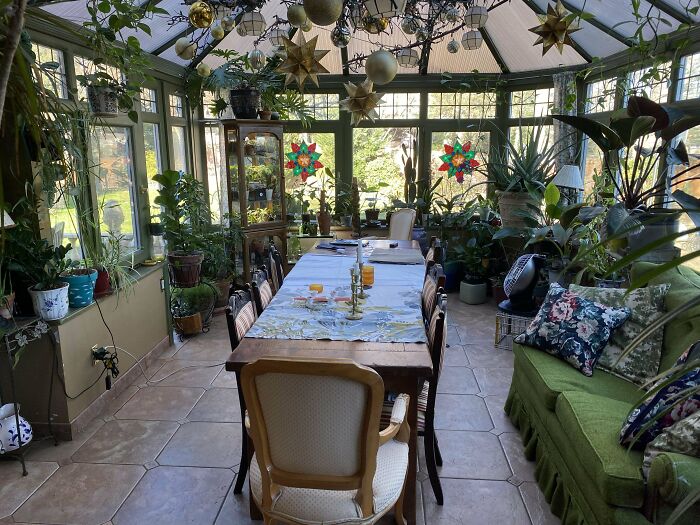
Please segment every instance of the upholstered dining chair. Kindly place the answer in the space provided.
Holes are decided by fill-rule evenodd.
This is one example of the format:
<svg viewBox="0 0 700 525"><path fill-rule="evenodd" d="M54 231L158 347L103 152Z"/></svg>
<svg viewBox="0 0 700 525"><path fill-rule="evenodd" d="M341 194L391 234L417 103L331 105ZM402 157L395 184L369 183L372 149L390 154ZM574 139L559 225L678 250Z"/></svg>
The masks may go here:
<svg viewBox="0 0 700 525"><path fill-rule="evenodd" d="M268 263L269 275L271 279L272 289L273 294L276 294L282 285L284 278L284 269L280 252L277 249L274 244L270 243L269 248Z"/></svg>
<svg viewBox="0 0 700 525"><path fill-rule="evenodd" d="M266 267L262 266L252 273L252 277L250 286L255 304L257 316L259 316L269 304L273 297L273 292L269 282Z"/></svg>
<svg viewBox="0 0 700 525"><path fill-rule="evenodd" d="M230 296L228 305L225 312L232 352L236 349L247 332L252 326L256 319L256 312L253 300L249 290L237 290ZM245 418L245 405L243 395L241 388L240 374L236 371L236 377L242 426L241 455L240 465L245 465L248 459L248 441L246 437ZM238 472L234 489L234 494L241 494L243 487L247 470L241 467Z"/></svg>
<svg viewBox="0 0 700 525"><path fill-rule="evenodd" d="M265 358L244 366L242 373L242 386L248 409L249 431L256 451L250 464L251 496L262 512L265 524L284 523L313 525L349 523L360 525L372 525L394 508L396 524L405 525L403 514L403 494L408 464L408 441L410 433L407 421L409 395L400 394L393 405L388 427L380 431L380 419L383 403L384 387L382 379L374 370L344 359L279 359Z"/></svg>
<svg viewBox="0 0 700 525"><path fill-rule="evenodd" d="M445 276L442 265L432 262L427 263L428 269L424 281L421 297L422 314L425 325L428 327L434 310L436 305L437 292L445 286Z"/></svg>
<svg viewBox="0 0 700 525"><path fill-rule="evenodd" d="M418 416L418 435L424 437L424 445L427 469L431 485L438 505L443 505L443 494L437 470L437 466L442 466L442 459L434 427L435 405L438 383L443 365L446 343L446 318L445 313L447 297L442 289L436 296L436 306L431 318L427 332L429 349L433 366L433 375L430 381L425 381L417 402ZM385 401L382 416L382 422L389 419L392 409L391 397Z"/></svg>
<svg viewBox="0 0 700 525"><path fill-rule="evenodd" d="M393 212L390 219L389 239L394 240L412 240L412 232L416 216L416 212L415 209L403 208Z"/></svg>
<svg viewBox="0 0 700 525"><path fill-rule="evenodd" d="M425 257L425 264L426 276L430 268L429 262L442 264L443 260L443 251L440 240L433 236L431 239L430 245Z"/></svg>

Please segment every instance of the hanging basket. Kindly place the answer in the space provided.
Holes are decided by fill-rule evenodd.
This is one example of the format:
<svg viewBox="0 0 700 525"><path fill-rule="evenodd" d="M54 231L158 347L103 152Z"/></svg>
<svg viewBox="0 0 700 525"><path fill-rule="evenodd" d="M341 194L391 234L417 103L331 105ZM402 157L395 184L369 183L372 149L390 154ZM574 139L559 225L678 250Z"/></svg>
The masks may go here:
<svg viewBox="0 0 700 525"><path fill-rule="evenodd" d="M105 86L99 86L87 85L87 97L90 109L94 116L102 118L116 118L119 114L118 95L111 87Z"/></svg>
<svg viewBox="0 0 700 525"><path fill-rule="evenodd" d="M257 119L261 95L257 89L248 89L234 89L230 90L230 105L236 119Z"/></svg>
<svg viewBox="0 0 700 525"><path fill-rule="evenodd" d="M201 266L203 259L203 254L184 254L172 253L168 255L168 266L171 286L181 288L189 288L198 285L200 281Z"/></svg>

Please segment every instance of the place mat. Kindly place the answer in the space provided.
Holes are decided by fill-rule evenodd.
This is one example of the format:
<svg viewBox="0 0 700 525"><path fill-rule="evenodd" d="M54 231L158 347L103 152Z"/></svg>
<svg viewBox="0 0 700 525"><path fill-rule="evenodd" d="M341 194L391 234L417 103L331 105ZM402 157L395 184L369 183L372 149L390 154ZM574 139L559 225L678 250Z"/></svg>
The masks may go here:
<svg viewBox="0 0 700 525"><path fill-rule="evenodd" d="M420 251L411 249L389 248L390 249L380 248L375 248L370 256L368 260L371 262L379 263L400 264L414 265L417 264L424 264L424 259Z"/></svg>

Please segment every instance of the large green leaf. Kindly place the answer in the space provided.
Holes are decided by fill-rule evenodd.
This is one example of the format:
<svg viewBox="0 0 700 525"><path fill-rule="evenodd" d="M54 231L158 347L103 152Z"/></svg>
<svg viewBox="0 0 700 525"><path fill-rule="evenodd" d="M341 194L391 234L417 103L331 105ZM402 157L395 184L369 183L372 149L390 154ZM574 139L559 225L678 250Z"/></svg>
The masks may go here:
<svg viewBox="0 0 700 525"><path fill-rule="evenodd" d="M651 116L640 116L621 119L611 122L611 127L617 134L626 147L631 147L640 138L652 132L656 119Z"/></svg>
<svg viewBox="0 0 700 525"><path fill-rule="evenodd" d="M630 117L635 118L645 116L654 118L655 122L652 131L655 132L662 130L669 126L670 122L670 118L668 112L659 104L645 97L633 96L629 96L627 104L627 113Z"/></svg>
<svg viewBox="0 0 700 525"><path fill-rule="evenodd" d="M545 188L544 197L545 204L548 206L552 205L555 206L558 204L561 196L559 188L553 183L549 183Z"/></svg>
<svg viewBox="0 0 700 525"><path fill-rule="evenodd" d="M681 190L675 190L672 194L673 199L675 200L688 215L696 226L700 228L700 198L691 195Z"/></svg>
<svg viewBox="0 0 700 525"><path fill-rule="evenodd" d="M575 204L568 206L562 210L561 214L559 219L561 224L565 228L569 228L576 218L579 216L581 209L584 205L583 203L575 203Z"/></svg>
<svg viewBox="0 0 700 525"><path fill-rule="evenodd" d="M582 132L601 148L604 152L619 149L624 146L623 142L613 129L597 121L588 118L570 115L552 115L552 118L558 120L567 124Z"/></svg>
<svg viewBox="0 0 700 525"><path fill-rule="evenodd" d="M692 128L700 125L700 115L685 115L657 134L666 141L669 141L675 137Z"/></svg>

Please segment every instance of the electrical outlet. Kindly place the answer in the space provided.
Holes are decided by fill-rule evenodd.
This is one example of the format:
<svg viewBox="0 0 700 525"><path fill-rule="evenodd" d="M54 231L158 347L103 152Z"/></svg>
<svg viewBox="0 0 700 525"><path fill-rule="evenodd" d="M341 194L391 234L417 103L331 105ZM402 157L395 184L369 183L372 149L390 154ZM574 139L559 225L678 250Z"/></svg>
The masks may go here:
<svg viewBox="0 0 700 525"><path fill-rule="evenodd" d="M160 281L160 287L161 291L164 291L165 289L165 285L164 278L161 278Z"/></svg>
<svg viewBox="0 0 700 525"><path fill-rule="evenodd" d="M93 345L91 349L92 365L94 367L98 365L101 361L96 357L96 353L99 349L99 345L95 344L96 345Z"/></svg>

